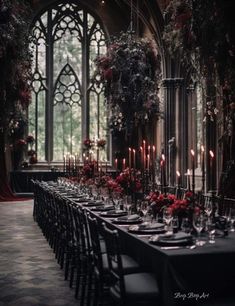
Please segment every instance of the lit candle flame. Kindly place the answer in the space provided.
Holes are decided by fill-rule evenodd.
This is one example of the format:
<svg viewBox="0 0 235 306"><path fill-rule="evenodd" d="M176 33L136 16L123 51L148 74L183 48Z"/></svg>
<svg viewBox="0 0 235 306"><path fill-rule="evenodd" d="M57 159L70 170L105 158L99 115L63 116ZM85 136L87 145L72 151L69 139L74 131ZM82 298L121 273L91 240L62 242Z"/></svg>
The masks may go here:
<svg viewBox="0 0 235 306"><path fill-rule="evenodd" d="M191 150L191 155L194 156L195 155L194 150Z"/></svg>
<svg viewBox="0 0 235 306"><path fill-rule="evenodd" d="M212 150L210 150L209 153L212 159L213 157L214 159L214 154Z"/></svg>
<svg viewBox="0 0 235 306"><path fill-rule="evenodd" d="M204 152L205 150L203 145L201 145L201 151Z"/></svg>
<svg viewBox="0 0 235 306"><path fill-rule="evenodd" d="M176 171L177 176L180 177L180 172L178 171Z"/></svg>
<svg viewBox="0 0 235 306"><path fill-rule="evenodd" d="M161 156L163 161L165 161L165 155L163 153L162 156Z"/></svg>

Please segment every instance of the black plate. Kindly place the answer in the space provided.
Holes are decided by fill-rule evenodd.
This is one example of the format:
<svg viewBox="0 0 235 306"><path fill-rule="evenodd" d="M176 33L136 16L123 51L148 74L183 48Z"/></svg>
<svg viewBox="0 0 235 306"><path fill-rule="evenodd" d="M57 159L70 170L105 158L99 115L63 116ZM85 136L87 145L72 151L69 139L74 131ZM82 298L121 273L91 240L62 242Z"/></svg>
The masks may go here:
<svg viewBox="0 0 235 306"><path fill-rule="evenodd" d="M82 203L81 202L82 206L87 207L102 206L104 206L104 203L102 202L97 202L89 201L91 202Z"/></svg>
<svg viewBox="0 0 235 306"><path fill-rule="evenodd" d="M95 202L88 199L82 198L73 198L73 202L74 201L78 203L82 203L80 204L85 203L90 203L90 202L94 203Z"/></svg>
<svg viewBox="0 0 235 306"><path fill-rule="evenodd" d="M113 219L113 223L118 224L135 224L142 223L142 218L137 215L129 215L131 216L126 216L120 217L114 220Z"/></svg>
<svg viewBox="0 0 235 306"><path fill-rule="evenodd" d="M145 223L138 225L133 225L128 228L129 232L136 234L158 234L165 233L164 224L156 223L157 224L146 223L148 224Z"/></svg>
<svg viewBox="0 0 235 306"><path fill-rule="evenodd" d="M91 208L92 211L99 211L104 212L114 210L114 206L99 206Z"/></svg>
<svg viewBox="0 0 235 306"><path fill-rule="evenodd" d="M191 235L180 232L179 233L173 234L167 235L169 234L163 235L155 235L151 237L150 236L149 242L160 246L182 246L189 245L193 243L193 238Z"/></svg>
<svg viewBox="0 0 235 306"><path fill-rule="evenodd" d="M127 215L127 212L125 211L120 210L114 211L116 210L109 210L111 211L102 212L100 215L100 216L105 217L109 217L113 218L114 217L119 217Z"/></svg>

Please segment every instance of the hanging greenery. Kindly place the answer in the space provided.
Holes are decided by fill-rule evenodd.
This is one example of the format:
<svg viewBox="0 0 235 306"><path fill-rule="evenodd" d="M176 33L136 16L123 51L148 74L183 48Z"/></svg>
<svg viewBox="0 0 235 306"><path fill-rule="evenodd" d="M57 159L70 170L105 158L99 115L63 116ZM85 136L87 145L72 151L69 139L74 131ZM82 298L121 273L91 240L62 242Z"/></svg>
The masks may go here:
<svg viewBox="0 0 235 306"><path fill-rule="evenodd" d="M205 99L205 116L204 120L214 121L217 112L216 103L222 111L220 117L223 121L223 133L218 142L223 145L223 162L230 160L235 160L235 60L235 22L234 13L235 5L234 0L228 0L224 1L218 0L172 0L167 8L165 16L166 24L163 34L163 39L170 54L174 57L180 58L182 65L190 75L202 88Z"/></svg>
<svg viewBox="0 0 235 306"><path fill-rule="evenodd" d="M5 169L4 162L5 164L4 153L5 147L10 143L13 151L13 155L18 154L19 149L17 145L18 141L22 138L26 128L27 122L27 108L31 100L30 91L31 67L31 54L29 48L28 29L29 29L31 14L31 7L29 1L19 0L0 0L0 64L1 68L0 83L0 146L3 150L0 152L1 164L1 168ZM16 164L17 159L15 155L14 161Z"/></svg>
<svg viewBox="0 0 235 306"><path fill-rule="evenodd" d="M0 3L0 58L1 66L3 67L0 79L0 103L1 107L0 120L0 125L2 129L7 130L8 133L18 135L17 131L26 119L25 112L30 102L30 88L31 66L31 56L29 48L28 32L31 12L28 1L12 0L2 0Z"/></svg>
<svg viewBox="0 0 235 306"><path fill-rule="evenodd" d="M123 33L118 37L113 37L107 51L106 56L101 56L96 59L97 71L95 76L95 80L98 85L104 84L104 92L107 103L110 108L110 114L109 121L112 132L117 132L124 131L129 136L137 124L144 123L149 120L154 115L159 114L159 105L160 103L158 94L159 88L159 82L161 77L160 58L154 45L151 40L137 37L132 33L127 33Z"/></svg>
<svg viewBox="0 0 235 306"><path fill-rule="evenodd" d="M195 78L199 82L203 77L213 79L218 78L221 85L231 89L231 96L235 96L235 38L234 31L235 23L233 14L234 4L233 0L222 1L218 0L172 0L166 10L166 25L163 34L163 38L166 46L171 55L179 57L183 65Z"/></svg>

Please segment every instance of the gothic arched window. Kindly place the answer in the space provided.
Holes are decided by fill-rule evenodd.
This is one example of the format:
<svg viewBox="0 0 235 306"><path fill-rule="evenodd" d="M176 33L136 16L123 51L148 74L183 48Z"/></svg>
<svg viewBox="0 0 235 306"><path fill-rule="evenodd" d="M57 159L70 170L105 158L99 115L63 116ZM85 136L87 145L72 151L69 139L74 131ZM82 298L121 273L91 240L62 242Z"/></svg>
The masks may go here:
<svg viewBox="0 0 235 306"><path fill-rule="evenodd" d="M106 53L106 37L98 20L76 2L60 1L44 10L35 20L32 29L33 65L32 102L29 108L29 132L35 135L36 141L35 148L37 152L39 161L56 162L62 161L64 155L68 153L81 155L83 140L87 138L93 139L97 138L106 140L108 145L107 118L102 86L98 87L92 80L95 68L94 59L99 55ZM109 144L101 154L101 159L109 159Z"/></svg>

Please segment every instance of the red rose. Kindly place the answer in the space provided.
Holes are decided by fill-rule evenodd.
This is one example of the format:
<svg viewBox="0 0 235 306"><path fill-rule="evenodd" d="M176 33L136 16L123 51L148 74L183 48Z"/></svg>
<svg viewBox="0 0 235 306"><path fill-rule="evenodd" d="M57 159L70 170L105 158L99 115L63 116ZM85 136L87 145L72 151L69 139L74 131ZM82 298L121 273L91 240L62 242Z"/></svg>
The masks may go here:
<svg viewBox="0 0 235 306"><path fill-rule="evenodd" d="M113 69L109 68L103 72L104 79L108 81L112 80L113 72L112 74L112 70Z"/></svg>
<svg viewBox="0 0 235 306"><path fill-rule="evenodd" d="M25 145L26 145L26 141L23 139L19 139L18 141L17 139L16 145L21 147Z"/></svg>
<svg viewBox="0 0 235 306"><path fill-rule="evenodd" d="M35 140L33 135L29 134L26 138L26 142L30 144L34 143Z"/></svg>
<svg viewBox="0 0 235 306"><path fill-rule="evenodd" d="M37 157L38 156L34 155L30 157L29 162L31 164L36 164L38 162Z"/></svg>

